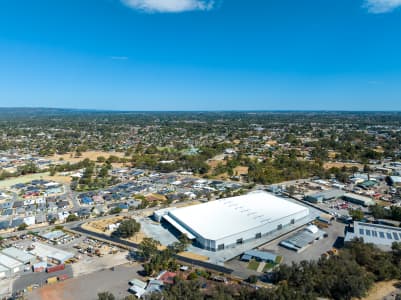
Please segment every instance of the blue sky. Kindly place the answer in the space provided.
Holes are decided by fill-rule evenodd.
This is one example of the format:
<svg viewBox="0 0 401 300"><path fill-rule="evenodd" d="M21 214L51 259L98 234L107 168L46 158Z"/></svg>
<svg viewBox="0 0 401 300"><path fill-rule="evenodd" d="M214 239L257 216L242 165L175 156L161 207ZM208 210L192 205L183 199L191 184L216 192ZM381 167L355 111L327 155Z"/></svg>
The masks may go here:
<svg viewBox="0 0 401 300"><path fill-rule="evenodd" d="M185 0L1 0L0 5L0 106L28 106L133 110L375 110L401 110L401 0Z"/></svg>

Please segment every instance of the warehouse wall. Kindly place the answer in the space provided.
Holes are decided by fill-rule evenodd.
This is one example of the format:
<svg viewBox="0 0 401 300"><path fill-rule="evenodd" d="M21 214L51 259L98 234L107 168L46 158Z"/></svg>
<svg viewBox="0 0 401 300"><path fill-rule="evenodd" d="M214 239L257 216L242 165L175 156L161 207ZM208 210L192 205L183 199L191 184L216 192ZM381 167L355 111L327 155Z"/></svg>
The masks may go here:
<svg viewBox="0 0 401 300"><path fill-rule="evenodd" d="M238 233L234 235L226 237L222 239L214 241L215 240L209 240L202 237L197 236L197 241L202 248L213 251L218 251L219 245L224 244L224 248L228 248L233 247L237 244L237 240L242 239L243 243L256 239L256 235L258 234L262 237L273 233L278 230L278 226L286 227L292 223L292 220L297 221L306 217L309 215L309 211L310 210L306 209L297 213L275 221L247 231Z"/></svg>

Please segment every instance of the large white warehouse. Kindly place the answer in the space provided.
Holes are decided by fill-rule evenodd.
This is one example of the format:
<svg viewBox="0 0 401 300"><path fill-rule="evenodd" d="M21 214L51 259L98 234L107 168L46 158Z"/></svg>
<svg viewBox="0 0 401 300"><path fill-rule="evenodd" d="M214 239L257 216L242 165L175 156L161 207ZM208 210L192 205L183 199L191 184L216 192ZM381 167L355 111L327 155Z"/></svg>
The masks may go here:
<svg viewBox="0 0 401 300"><path fill-rule="evenodd" d="M191 239L195 239L198 246L205 249L213 251L223 250L223 249L252 240L261 238L266 235L270 234L309 216L309 209L305 207L268 193L262 191L258 191L242 196L227 198L187 207L170 210L163 218L179 231L185 234Z"/></svg>

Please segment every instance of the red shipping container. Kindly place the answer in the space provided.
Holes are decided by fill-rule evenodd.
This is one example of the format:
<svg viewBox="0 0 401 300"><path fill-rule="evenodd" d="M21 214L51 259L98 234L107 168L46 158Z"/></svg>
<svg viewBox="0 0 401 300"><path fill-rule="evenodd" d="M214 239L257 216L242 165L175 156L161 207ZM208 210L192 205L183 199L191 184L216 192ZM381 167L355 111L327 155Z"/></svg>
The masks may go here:
<svg viewBox="0 0 401 300"><path fill-rule="evenodd" d="M58 275L58 280L61 281L63 281L69 278L68 274L64 274L59 276Z"/></svg>
<svg viewBox="0 0 401 300"><path fill-rule="evenodd" d="M37 267L36 269L35 267L33 271L36 272L44 272L45 270L45 268L43 267Z"/></svg>
<svg viewBox="0 0 401 300"><path fill-rule="evenodd" d="M65 265L64 264L60 264L60 265L53 266L51 267L47 267L46 272L49 273L55 272L58 271L63 270L65 269Z"/></svg>

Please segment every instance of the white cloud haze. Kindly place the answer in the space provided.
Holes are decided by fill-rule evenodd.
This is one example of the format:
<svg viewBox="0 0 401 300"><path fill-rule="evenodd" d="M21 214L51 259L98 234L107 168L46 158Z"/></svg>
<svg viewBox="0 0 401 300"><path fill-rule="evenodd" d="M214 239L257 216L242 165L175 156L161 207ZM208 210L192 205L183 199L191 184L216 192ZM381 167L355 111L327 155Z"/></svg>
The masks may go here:
<svg viewBox="0 0 401 300"><path fill-rule="evenodd" d="M211 10L214 5L214 0L121 0L124 4L134 9L135 9L150 13L177 13L181 12L198 10L203 11Z"/></svg>
<svg viewBox="0 0 401 300"><path fill-rule="evenodd" d="M369 12L377 14L390 12L397 8L401 6L401 0L365 0L365 5Z"/></svg>

